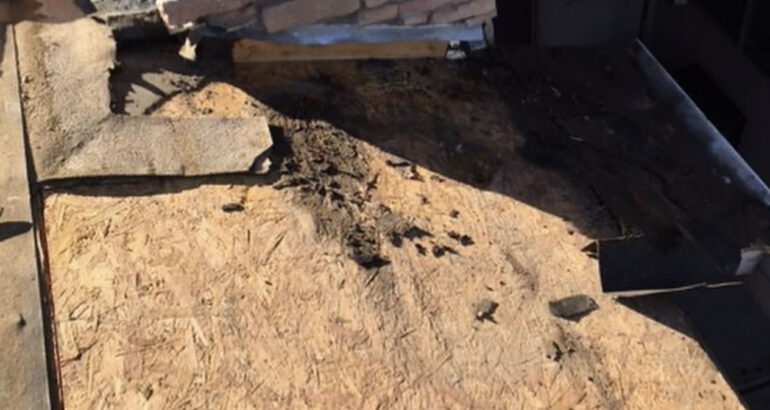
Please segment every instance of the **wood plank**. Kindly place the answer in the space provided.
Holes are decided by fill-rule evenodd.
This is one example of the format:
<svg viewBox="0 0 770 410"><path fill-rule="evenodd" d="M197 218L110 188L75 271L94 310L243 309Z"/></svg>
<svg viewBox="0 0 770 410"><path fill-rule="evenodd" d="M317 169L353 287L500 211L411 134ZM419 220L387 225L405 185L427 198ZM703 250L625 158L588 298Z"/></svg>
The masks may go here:
<svg viewBox="0 0 770 410"><path fill-rule="evenodd" d="M264 41L252 40L242 40L235 43L233 54L233 58L236 63L246 63L280 61L346 60L365 59L398 59L421 58L442 58L446 57L447 43L442 41L422 41L369 44L361 43L344 43L322 46L314 45L281 44Z"/></svg>
<svg viewBox="0 0 770 410"><path fill-rule="evenodd" d="M4 210L0 220L0 234L4 231L8 234L0 237L0 337L0 403L13 403L13 408L40 409L50 408L43 321L38 268L32 215L24 140L13 29L9 26L2 25L0 31L0 115L0 205Z"/></svg>

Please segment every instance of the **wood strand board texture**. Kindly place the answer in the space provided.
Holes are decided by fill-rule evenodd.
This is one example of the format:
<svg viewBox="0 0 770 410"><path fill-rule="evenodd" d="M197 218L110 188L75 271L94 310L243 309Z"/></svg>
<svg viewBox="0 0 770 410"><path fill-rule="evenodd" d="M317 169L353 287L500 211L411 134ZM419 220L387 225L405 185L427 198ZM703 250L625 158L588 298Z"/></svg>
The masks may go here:
<svg viewBox="0 0 770 410"><path fill-rule="evenodd" d="M50 408L42 311L34 229L32 216L17 69L13 27L0 24L0 148L0 206L3 210L0 222L0 323L0 403L26 409L43 409ZM29 227L7 235L3 234L10 224Z"/></svg>
<svg viewBox="0 0 770 410"><path fill-rule="evenodd" d="M431 171L418 166L422 181L405 178L402 171L387 164L393 158L374 146L352 139L378 181L372 198L434 233L435 238L422 241L448 241L445 232L452 230L471 236L477 244L441 258L422 255L409 240L399 248L385 242L382 251L392 264L373 279L349 258L340 241L324 235L312 210L297 204L294 192L256 185L205 185L174 183L151 187L83 188L71 193L50 193L45 203L66 406L70 408L507 408L741 408L737 399L694 340L620 305L600 292L597 264L579 250L590 241L568 222L507 196L450 180L436 179ZM283 116L227 84L213 83L194 95L182 95L167 103L156 115L181 116L205 112L215 116L265 115L278 126ZM553 203L572 193L568 183L556 174L512 160L495 179L494 185L514 191L528 186ZM576 324L551 317L547 301L578 293L588 294L598 301L600 309ZM471 112L512 138L507 108L489 100L484 107ZM471 306L484 297L500 303L493 323L476 321ZM474 110L475 103L446 100L447 111ZM224 213L222 204L244 203L243 213ZM371 98L383 89L377 81L365 92ZM334 77L337 85L350 76L344 69ZM434 67L431 81L442 82L441 69ZM356 63L333 65L355 70Z"/></svg>

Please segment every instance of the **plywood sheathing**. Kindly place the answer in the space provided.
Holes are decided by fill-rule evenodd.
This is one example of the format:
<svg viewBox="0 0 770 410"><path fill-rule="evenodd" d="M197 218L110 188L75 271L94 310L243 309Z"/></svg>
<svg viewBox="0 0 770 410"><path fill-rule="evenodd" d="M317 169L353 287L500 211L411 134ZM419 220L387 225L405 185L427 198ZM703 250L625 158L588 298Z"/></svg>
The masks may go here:
<svg viewBox="0 0 770 410"><path fill-rule="evenodd" d="M85 177L140 175L198 175L245 172L255 168L255 161L273 144L264 118L232 119L209 119L187 118L172 119L125 116L113 114L110 108L109 75L114 66L115 46L109 28L89 19L83 18L74 21L55 25L29 22L19 23L20 67L23 78L24 105L35 168L39 180Z"/></svg>
<svg viewBox="0 0 770 410"><path fill-rule="evenodd" d="M387 207L391 213L430 232L433 236L404 241L399 247L382 237L381 254L392 263L380 270L365 270L354 262L336 232L336 219L347 212L329 198L311 202L316 195L234 180L232 185L207 185L205 180L172 182L146 186L87 188L49 194L45 202L65 399L68 408L112 407L189 408L372 408L387 406L398 408L741 408L737 399L694 340L614 302L599 290L597 263L579 250L591 241L565 220L498 192L516 192L524 187L554 206L568 206L564 198L577 193L559 174L511 159L486 191L440 176L422 167L393 167L394 157L327 124L287 118L229 85L213 83L194 95L181 95L164 105L155 115L267 116L273 125L284 127L292 141L304 138L320 152L334 152L356 164L366 164L360 183L340 170L341 193L350 198L355 190L371 194L365 207ZM508 128L506 107L491 98L482 111L472 101L448 101L445 109L457 112L463 108L489 126L491 135L506 135L515 143L520 137ZM595 298L601 308L577 323L554 318L548 311L548 301L581 292ZM499 303L494 323L477 321L472 307L483 298ZM352 63L318 71L339 81L358 66ZM476 244L463 248L446 235L455 230L472 237ZM431 243L454 246L458 252L437 258L430 254ZM244 212L223 213L223 204L243 203ZM372 99L383 87L361 83ZM442 78L442 69L434 67L433 77ZM428 247L428 255L421 254L416 244ZM438 130L426 130L425 143ZM445 119L456 128L458 119ZM264 79L265 70L253 74ZM284 66L277 71L292 75ZM418 81L400 86L417 87Z"/></svg>
<svg viewBox="0 0 770 410"><path fill-rule="evenodd" d="M41 298L41 290L30 197L15 48L14 32L11 27L0 23L0 148L0 225L0 319L0 402L2 406L29 409L50 409L49 390Z"/></svg>

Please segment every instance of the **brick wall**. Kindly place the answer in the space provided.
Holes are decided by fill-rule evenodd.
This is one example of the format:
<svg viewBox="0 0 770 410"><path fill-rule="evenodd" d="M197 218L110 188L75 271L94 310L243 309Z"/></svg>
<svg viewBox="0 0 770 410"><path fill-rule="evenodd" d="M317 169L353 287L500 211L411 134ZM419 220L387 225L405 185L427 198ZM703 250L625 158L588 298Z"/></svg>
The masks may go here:
<svg viewBox="0 0 770 410"><path fill-rule="evenodd" d="M308 24L331 23L355 24L363 26L375 24L402 25L455 24L478 24L495 16L496 12L495 0L157 0L157 6L167 25L173 29L185 28L195 22L204 21L227 28L233 28L224 17L231 16L238 21L238 28L243 27L244 18L252 22L249 24L271 33L275 33Z"/></svg>

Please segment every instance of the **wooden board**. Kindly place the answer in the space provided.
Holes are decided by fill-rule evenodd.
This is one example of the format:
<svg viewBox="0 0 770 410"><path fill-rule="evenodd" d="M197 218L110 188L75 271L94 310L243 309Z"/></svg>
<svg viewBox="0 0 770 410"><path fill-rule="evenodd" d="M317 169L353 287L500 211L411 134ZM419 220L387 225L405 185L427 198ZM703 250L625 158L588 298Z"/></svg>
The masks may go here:
<svg viewBox="0 0 770 410"><path fill-rule="evenodd" d="M50 407L40 287L32 213L25 150L13 28L0 24L0 148L0 208L4 209L0 220L0 311L0 402L5 406L28 409L44 409Z"/></svg>
<svg viewBox="0 0 770 410"><path fill-rule="evenodd" d="M176 96L154 114L184 117L193 113L225 117L266 116L291 139L300 139L305 131L321 147L309 162L337 151L341 157L364 162L366 175L348 187L355 172L339 164L336 172L318 173L317 178L332 174L345 198L364 191L371 196L364 207L384 208L430 233L398 244L382 237L381 256L391 263L374 272L360 268L349 256L346 244L323 219L340 214L331 194L313 207L298 189L277 190L263 181L245 178L180 180L136 185L88 187L50 193L45 202L65 401L68 408L461 408L641 409L658 408L738 409L740 403L687 330L681 315L660 305L635 306L670 326L645 316L601 293L597 262L580 250L592 241L581 232L613 225L591 209L590 201L561 174L534 166L518 156L508 156L485 190L421 167L392 166L402 160L335 127L325 128L320 121L293 120L231 86L215 82L193 94ZM399 136L389 140L391 150L443 138L468 117L477 117L490 131L466 128L468 140L514 142L521 138L511 127L509 112L491 97L483 108L471 101L434 96L438 86L419 93L424 110L436 106L466 115L440 117L447 128L421 129L423 140ZM368 98L364 103L380 110L385 86L376 77L367 82L350 74L359 64L336 62L294 74L284 66L274 68L288 76L331 76L335 85L354 83ZM601 308L577 323L550 316L548 301L576 294L588 294ZM409 82L393 82L391 88L444 83L451 64L431 65L431 76ZM485 298L499 304L492 323L475 320L473 306ZM474 243L465 247L450 237L452 231L471 237ZM431 248L450 245L456 252L435 257ZM406 111L417 110L403 93L395 93ZM223 204L242 203L243 212L226 213ZM397 63L389 73L397 75L405 63ZM258 69L253 78L267 78Z"/></svg>
<svg viewBox="0 0 770 410"><path fill-rule="evenodd" d="M424 41L369 44L357 43L343 43L324 46L314 46L290 44L281 44L264 41L250 40L241 40L235 43L233 51L233 58L235 63L247 63L277 61L330 60L381 59L436 58L446 58L447 43L442 41Z"/></svg>

